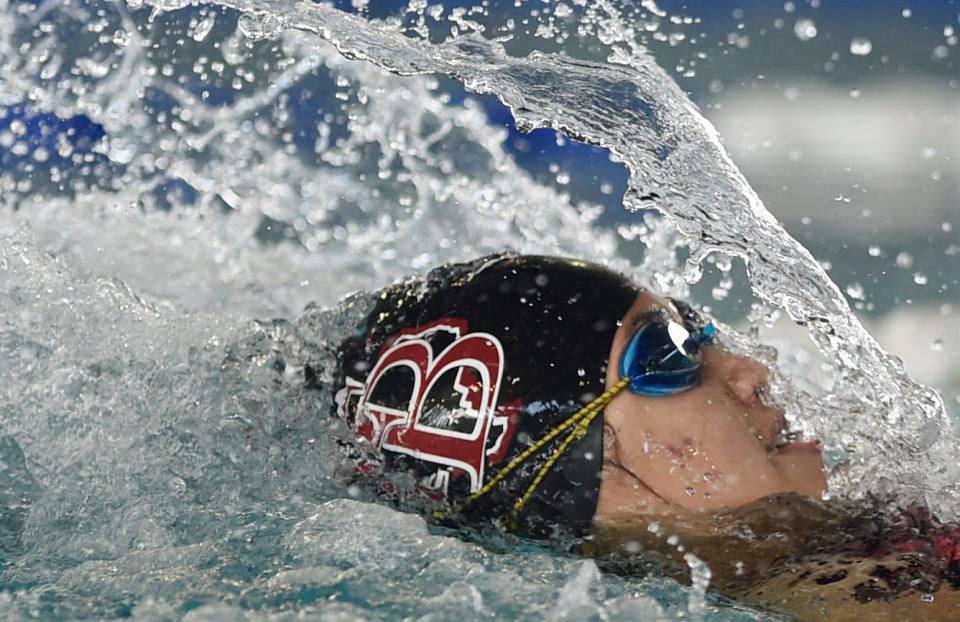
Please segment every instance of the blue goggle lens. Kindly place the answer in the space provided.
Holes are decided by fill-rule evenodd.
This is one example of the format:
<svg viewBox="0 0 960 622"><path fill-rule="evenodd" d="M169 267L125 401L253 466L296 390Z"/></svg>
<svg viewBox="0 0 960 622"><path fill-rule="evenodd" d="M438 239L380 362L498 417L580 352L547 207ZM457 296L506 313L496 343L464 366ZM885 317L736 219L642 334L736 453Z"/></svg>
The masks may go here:
<svg viewBox="0 0 960 622"><path fill-rule="evenodd" d="M710 323L693 332L675 321L663 318L646 323L639 328L629 342L620 359L619 372L621 377L630 377L629 390L637 394L647 396L665 396L677 394L696 386L699 382L701 362L700 346L710 341L717 329Z"/></svg>

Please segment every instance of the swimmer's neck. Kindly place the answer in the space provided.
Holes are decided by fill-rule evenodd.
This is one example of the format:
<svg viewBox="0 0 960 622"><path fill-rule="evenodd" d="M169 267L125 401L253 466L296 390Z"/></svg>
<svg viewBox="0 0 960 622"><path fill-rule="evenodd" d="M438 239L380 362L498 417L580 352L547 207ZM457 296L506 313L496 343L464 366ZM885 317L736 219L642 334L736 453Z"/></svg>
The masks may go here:
<svg viewBox="0 0 960 622"><path fill-rule="evenodd" d="M746 568L765 568L771 561L788 556L798 557L813 551L830 549L843 531L843 525L849 517L823 504L797 494L788 494L764 498L737 509L724 511L697 513L673 509L669 512L613 517L595 522L593 532L583 552L591 556L603 558L622 558L645 553L651 553L677 565L681 574L686 574L685 553L692 553L709 565L713 574L713 586L723 592L725 586L756 579Z"/></svg>

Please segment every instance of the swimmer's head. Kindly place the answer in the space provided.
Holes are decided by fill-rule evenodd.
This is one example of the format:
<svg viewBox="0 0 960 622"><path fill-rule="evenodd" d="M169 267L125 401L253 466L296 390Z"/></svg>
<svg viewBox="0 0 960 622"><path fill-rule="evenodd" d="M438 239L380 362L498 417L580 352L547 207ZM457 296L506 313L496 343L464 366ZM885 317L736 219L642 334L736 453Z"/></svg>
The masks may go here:
<svg viewBox="0 0 960 622"><path fill-rule="evenodd" d="M434 270L425 281L414 281L385 290L362 332L342 344L337 382L339 413L367 443L380 450L381 464L360 464L360 470L414 475L420 492L440 502L440 514L473 522L498 519L519 533L542 538L558 532L581 534L593 523L666 512L696 511L739 505L769 494L793 491L815 496L824 488L819 450L781 444L782 415L762 402L767 377L760 365L712 347L712 327L616 274L593 264L547 257L499 256Z"/></svg>

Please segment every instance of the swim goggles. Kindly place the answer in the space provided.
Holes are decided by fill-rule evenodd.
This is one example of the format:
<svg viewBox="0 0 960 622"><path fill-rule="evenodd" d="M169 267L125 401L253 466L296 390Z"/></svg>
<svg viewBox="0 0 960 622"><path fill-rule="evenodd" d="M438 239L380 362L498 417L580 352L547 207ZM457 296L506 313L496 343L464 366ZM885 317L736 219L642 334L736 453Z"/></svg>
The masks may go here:
<svg viewBox="0 0 960 622"><path fill-rule="evenodd" d="M682 323L676 321L663 310L652 312L645 316L624 350L619 363L619 374L622 379L629 379L626 388L633 393L650 397L675 395L694 387L699 383L702 360L700 347L711 343L717 331L712 323L703 323L697 313L689 306L679 301L671 300L682 319Z"/></svg>

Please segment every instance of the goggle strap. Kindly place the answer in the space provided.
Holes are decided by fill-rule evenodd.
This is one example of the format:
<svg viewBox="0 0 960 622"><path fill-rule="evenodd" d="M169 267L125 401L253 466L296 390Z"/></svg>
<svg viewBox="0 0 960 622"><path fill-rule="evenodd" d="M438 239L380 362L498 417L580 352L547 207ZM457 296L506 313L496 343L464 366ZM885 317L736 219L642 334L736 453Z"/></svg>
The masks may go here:
<svg viewBox="0 0 960 622"><path fill-rule="evenodd" d="M571 427L576 426L574 430L554 452L538 472L533 481L524 494L514 505L511 520L515 523L515 518L523 509L546 475L569 447L572 442L586 433L587 426L606 405L629 384L631 377L624 377L609 389L553 428L529 447L514 458L481 488L455 507L434 511L432 517L439 519L444 518L452 512L460 510L489 492L522 464L563 432Z"/></svg>
<svg viewBox="0 0 960 622"><path fill-rule="evenodd" d="M579 439L586 433L587 427L601 411L597 410L592 412L579 421L571 432L551 455L538 472L534 479L521 497L515 502L510 516L505 518L509 526L515 528L516 518L524 509L532 496L556 463L563 455L574 441Z"/></svg>

